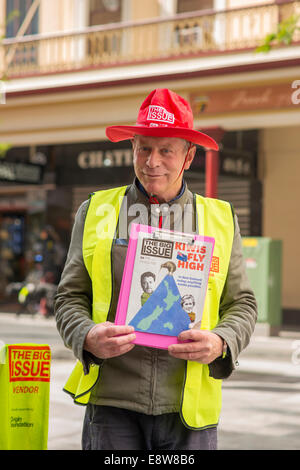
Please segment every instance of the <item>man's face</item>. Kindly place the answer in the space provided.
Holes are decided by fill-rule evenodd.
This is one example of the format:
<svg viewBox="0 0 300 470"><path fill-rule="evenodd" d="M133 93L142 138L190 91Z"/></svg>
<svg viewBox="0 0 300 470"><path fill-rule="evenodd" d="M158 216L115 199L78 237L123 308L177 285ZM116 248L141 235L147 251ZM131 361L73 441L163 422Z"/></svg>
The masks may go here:
<svg viewBox="0 0 300 470"><path fill-rule="evenodd" d="M149 196L155 194L159 202L167 202L175 198L179 193L182 183L183 171L180 176L181 169L185 170L189 168L193 160L196 149L194 146L189 151L186 143L183 139L175 138L148 137L142 136L136 136L133 142L133 150L134 154L133 161L135 173L137 177L142 184Z"/></svg>
<svg viewBox="0 0 300 470"><path fill-rule="evenodd" d="M143 288L146 293L149 294L153 293L154 287L154 278L151 276L147 277L147 276L143 278L142 284Z"/></svg>

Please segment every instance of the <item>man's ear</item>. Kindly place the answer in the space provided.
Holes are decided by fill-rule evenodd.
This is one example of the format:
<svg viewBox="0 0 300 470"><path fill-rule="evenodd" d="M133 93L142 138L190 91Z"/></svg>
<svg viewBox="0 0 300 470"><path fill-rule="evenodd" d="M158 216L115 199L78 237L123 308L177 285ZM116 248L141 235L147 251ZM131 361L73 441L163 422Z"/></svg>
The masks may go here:
<svg viewBox="0 0 300 470"><path fill-rule="evenodd" d="M133 151L135 149L136 141L135 137L131 138L133 139L130 139L132 146Z"/></svg>
<svg viewBox="0 0 300 470"><path fill-rule="evenodd" d="M196 145L192 145L190 149L188 151L188 155L187 155L184 167L184 170L188 170L190 167L192 163L196 153L197 147L196 149Z"/></svg>

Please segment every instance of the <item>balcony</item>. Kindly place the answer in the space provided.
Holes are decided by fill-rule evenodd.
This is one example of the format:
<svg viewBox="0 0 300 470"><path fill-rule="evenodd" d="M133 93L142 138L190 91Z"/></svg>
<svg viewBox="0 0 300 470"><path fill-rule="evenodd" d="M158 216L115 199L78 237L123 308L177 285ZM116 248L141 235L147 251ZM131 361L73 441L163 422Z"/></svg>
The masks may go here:
<svg viewBox="0 0 300 470"><path fill-rule="evenodd" d="M276 31L278 23L294 14L300 14L299 1L292 1L283 3L262 5L248 8L219 11L201 11L169 17L135 22L119 23L89 27L79 31L50 33L3 40L0 50L0 73L9 78L15 78L38 75L70 72L108 67L146 63L222 54L227 52L242 52L252 50L262 42L267 34ZM300 40L300 32L298 29L293 41L296 45Z"/></svg>

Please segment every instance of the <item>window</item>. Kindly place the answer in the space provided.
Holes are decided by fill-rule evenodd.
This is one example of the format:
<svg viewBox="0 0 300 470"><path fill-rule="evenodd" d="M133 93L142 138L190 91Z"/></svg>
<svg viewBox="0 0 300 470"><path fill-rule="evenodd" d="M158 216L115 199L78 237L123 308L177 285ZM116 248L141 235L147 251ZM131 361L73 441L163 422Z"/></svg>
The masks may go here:
<svg viewBox="0 0 300 470"><path fill-rule="evenodd" d="M26 16L29 9L33 2L33 0L6 0L6 19L7 17L6 34L6 38L12 38L16 36ZM20 44L17 46L12 60L10 66L17 67L26 65L24 64L36 63L38 54L37 46L29 43L24 45ZM37 9L24 35L30 35L37 34L39 29L38 22L38 15L39 9ZM12 14L16 11L16 15Z"/></svg>
<svg viewBox="0 0 300 470"><path fill-rule="evenodd" d="M214 20L213 16L209 16L205 17L193 18L179 21L175 29L175 40L177 45L187 52L195 52L201 50L210 49L214 49L214 39L213 34L214 24ZM177 14L186 13L203 10L213 10L214 6L214 0L177 0Z"/></svg>
<svg viewBox="0 0 300 470"><path fill-rule="evenodd" d="M6 0L6 16L7 20L6 29L6 38L12 38L16 36L22 24L33 1L34 0ZM26 64L36 63L38 54L37 46L29 43L24 45L20 44L16 47L13 58L9 66L18 69L20 66L21 68ZM38 20L39 22L38 13L39 9L37 9L24 35L37 34L39 29Z"/></svg>
<svg viewBox="0 0 300 470"><path fill-rule="evenodd" d="M213 9L214 7L214 0L177 0L177 13L182 13L195 11L200 10Z"/></svg>
<svg viewBox="0 0 300 470"><path fill-rule="evenodd" d="M93 35L92 34L88 40L88 55L90 56L90 60L92 64L96 61L96 62L101 58L108 61L112 60L120 54L122 39L122 32L119 30L113 30L111 31L100 31ZM90 26L102 25L121 22L122 18L122 12L123 0L90 0L90 18L89 22Z"/></svg>
<svg viewBox="0 0 300 470"><path fill-rule="evenodd" d="M90 0L90 21L89 23L91 26L95 25L99 25L120 22L122 18L122 0Z"/></svg>
<svg viewBox="0 0 300 470"><path fill-rule="evenodd" d="M6 0L6 17L8 20L10 16L14 10L17 14L7 23L6 30L6 37L9 38L15 37L19 29L23 22L30 7L34 0ZM30 24L25 33L25 35L38 34L38 8Z"/></svg>

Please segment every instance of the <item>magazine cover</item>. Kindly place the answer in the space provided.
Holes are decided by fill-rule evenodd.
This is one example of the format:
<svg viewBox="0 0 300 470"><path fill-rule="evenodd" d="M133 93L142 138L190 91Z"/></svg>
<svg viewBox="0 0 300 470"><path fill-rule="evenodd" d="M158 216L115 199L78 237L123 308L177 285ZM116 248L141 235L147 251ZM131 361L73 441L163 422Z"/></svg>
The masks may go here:
<svg viewBox="0 0 300 470"><path fill-rule="evenodd" d="M166 348L171 344L176 343L179 333L201 323L215 238L180 233L136 224L132 224L129 243L116 316L116 324L132 325L135 329L136 335L135 343L161 348Z"/></svg>

